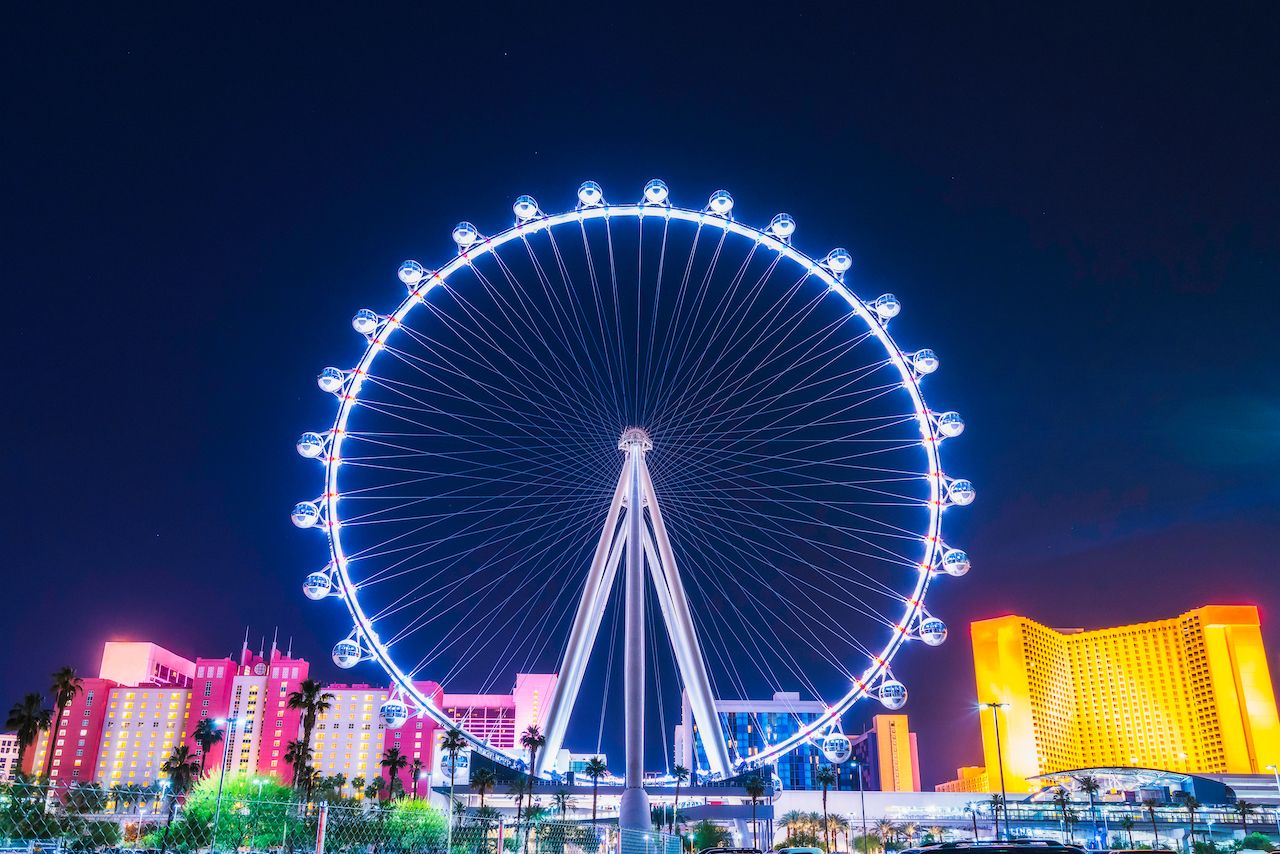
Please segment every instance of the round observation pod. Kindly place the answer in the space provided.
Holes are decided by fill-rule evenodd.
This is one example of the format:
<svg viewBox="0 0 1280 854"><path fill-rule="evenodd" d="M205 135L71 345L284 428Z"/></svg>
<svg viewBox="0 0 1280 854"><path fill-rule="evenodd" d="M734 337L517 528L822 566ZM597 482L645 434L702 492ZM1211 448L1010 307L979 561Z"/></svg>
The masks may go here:
<svg viewBox="0 0 1280 854"><path fill-rule="evenodd" d="M939 361L936 353L932 350L927 348L916 351L911 358L911 362L916 371L923 375L930 374L937 370L939 366Z"/></svg>
<svg viewBox="0 0 1280 854"><path fill-rule="evenodd" d="M332 659L337 666L344 669L348 669L356 665L361 659L361 651L359 646L354 640L347 638L337 643L332 650Z"/></svg>
<svg viewBox="0 0 1280 854"><path fill-rule="evenodd" d="M958 412L952 411L940 413L937 417L937 428L939 433L948 438L959 436L964 430L965 425L963 419Z"/></svg>
<svg viewBox="0 0 1280 854"><path fill-rule="evenodd" d="M524 222L536 218L539 214L538 204L535 199L529 195L521 195L515 201L513 205L513 211L518 221Z"/></svg>
<svg viewBox="0 0 1280 854"><path fill-rule="evenodd" d="M362 335L371 335L376 331L381 321L377 313L370 309L361 309L352 317L352 326L355 331Z"/></svg>
<svg viewBox="0 0 1280 854"><path fill-rule="evenodd" d="M425 276L425 269L420 263L415 260L405 260L400 266L398 272L399 279L406 285L411 287L419 283Z"/></svg>
<svg viewBox="0 0 1280 854"><path fill-rule="evenodd" d="M325 598L330 592L332 588L330 577L327 572L313 572L306 577L302 588L305 596L312 600L319 600Z"/></svg>
<svg viewBox="0 0 1280 854"><path fill-rule="evenodd" d="M949 549L944 554L942 560L942 570L948 574L957 577L965 575L971 568L970 560L966 552L960 549Z"/></svg>
<svg viewBox="0 0 1280 854"><path fill-rule="evenodd" d="M769 224L768 228L769 232L779 239L786 240L794 233L796 226L795 219L786 213L779 213L773 217Z"/></svg>
<svg viewBox="0 0 1280 854"><path fill-rule="evenodd" d="M591 181L585 181L580 186L577 193L580 204L584 207L592 207L601 205L603 202L603 192L601 187L597 182Z"/></svg>
<svg viewBox="0 0 1280 854"><path fill-rule="evenodd" d="M477 242L480 238L478 230L474 225L469 222L464 221L457 224L452 231L452 238L460 250L464 251Z"/></svg>
<svg viewBox="0 0 1280 854"><path fill-rule="evenodd" d="M875 313L881 320L886 322L897 316L901 310L901 303L895 295L890 293L880 295L873 303L872 307Z"/></svg>
<svg viewBox="0 0 1280 854"><path fill-rule="evenodd" d="M341 389L345 380L345 375L341 370L334 367L326 367L320 373L317 378L317 384L321 390L331 393L335 393Z"/></svg>
<svg viewBox="0 0 1280 854"><path fill-rule="evenodd" d="M716 191L710 196L707 207L710 212L719 216L727 217L731 212L734 205L734 201L732 195L727 191L722 189Z"/></svg>
<svg viewBox="0 0 1280 854"><path fill-rule="evenodd" d="M666 183L659 179L652 179L645 186L643 191L645 202L652 205L660 205L666 203L669 195L669 189Z"/></svg>
<svg viewBox="0 0 1280 854"><path fill-rule="evenodd" d="M824 737L820 744L821 751L828 762L839 765L851 758L852 749L850 739L841 733L833 732Z"/></svg>
<svg viewBox="0 0 1280 854"><path fill-rule="evenodd" d="M835 273L842 274L846 272L851 268L853 261L851 254L845 248L837 248L830 251L825 260L826 266Z"/></svg>
<svg viewBox="0 0 1280 854"><path fill-rule="evenodd" d="M403 726L408 718L408 709L405 703L398 699L389 699L380 706L379 716L386 729L397 729Z"/></svg>
<svg viewBox="0 0 1280 854"><path fill-rule="evenodd" d="M296 444L296 448L298 452L302 457L310 459L316 458L323 453L325 445L323 435L313 432L305 432L299 438Z"/></svg>
<svg viewBox="0 0 1280 854"><path fill-rule="evenodd" d="M957 505L964 506L972 503L976 496L976 492L972 483L969 480L961 479L952 481L948 488L948 496L952 503Z"/></svg>
<svg viewBox="0 0 1280 854"><path fill-rule="evenodd" d="M904 684L894 679L889 679L882 683L878 690L878 699L885 708L892 710L901 709L906 703L908 694Z"/></svg>
<svg viewBox="0 0 1280 854"><path fill-rule="evenodd" d="M935 617L928 617L921 622L919 628L919 637L926 644L930 646L939 646L947 639L947 627L943 621Z"/></svg>
<svg viewBox="0 0 1280 854"><path fill-rule="evenodd" d="M319 508L315 503L308 501L296 503L291 512L291 520L296 527L304 529L312 527L319 521Z"/></svg>

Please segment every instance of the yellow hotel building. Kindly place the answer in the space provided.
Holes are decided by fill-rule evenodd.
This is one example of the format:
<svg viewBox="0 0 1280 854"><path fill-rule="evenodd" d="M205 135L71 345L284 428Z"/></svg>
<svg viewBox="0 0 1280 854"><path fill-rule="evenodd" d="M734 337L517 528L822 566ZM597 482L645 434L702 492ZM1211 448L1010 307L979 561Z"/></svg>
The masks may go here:
<svg viewBox="0 0 1280 854"><path fill-rule="evenodd" d="M1280 724L1256 606L1208 605L1170 619L1097 630L1055 630L1018 615L975 622L971 626L978 702L1009 704L998 712L1005 784L1010 792L1031 790L1027 777L1089 767L1131 766L1191 773L1266 773L1267 765L1280 764ZM980 713L984 755L990 786L999 786L993 714L989 708Z"/></svg>

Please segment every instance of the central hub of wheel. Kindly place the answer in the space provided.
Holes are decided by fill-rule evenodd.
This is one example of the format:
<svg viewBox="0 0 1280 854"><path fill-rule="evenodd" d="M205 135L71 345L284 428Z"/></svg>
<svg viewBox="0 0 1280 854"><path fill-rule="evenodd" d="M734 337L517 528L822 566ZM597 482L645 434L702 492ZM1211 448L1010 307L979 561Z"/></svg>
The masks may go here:
<svg viewBox="0 0 1280 854"><path fill-rule="evenodd" d="M637 427L633 427L624 431L620 439L618 446L619 450L630 451L634 448L638 447L640 451L645 452L651 450L653 446L651 438L645 430Z"/></svg>

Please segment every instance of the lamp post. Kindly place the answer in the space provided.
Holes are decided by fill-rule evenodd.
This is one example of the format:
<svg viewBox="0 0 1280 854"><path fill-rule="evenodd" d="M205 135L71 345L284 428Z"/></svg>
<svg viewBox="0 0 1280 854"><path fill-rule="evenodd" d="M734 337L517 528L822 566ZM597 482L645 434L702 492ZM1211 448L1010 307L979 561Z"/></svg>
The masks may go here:
<svg viewBox="0 0 1280 854"><path fill-rule="evenodd" d="M1280 768L1275 764L1266 765L1266 770L1270 770L1273 774L1276 784L1278 794L1280 794ZM1278 804L1276 808L1276 816L1277 832L1280 833L1280 804Z"/></svg>
<svg viewBox="0 0 1280 854"><path fill-rule="evenodd" d="M999 725L998 710L1009 707L1008 703L987 702L978 704L981 709L991 709L995 736L995 743L997 755L997 764L999 771L1001 802L1001 810L1004 815L1004 832L1007 839L1009 833L1009 823L1005 782L1003 766L1001 743L999 732Z"/></svg>
<svg viewBox="0 0 1280 854"><path fill-rule="evenodd" d="M863 854L869 854L869 846L866 811L865 806L865 793L862 773L862 764L860 760L854 760L851 764L857 776L860 800L860 806L862 833Z"/></svg>
<svg viewBox="0 0 1280 854"><path fill-rule="evenodd" d="M215 813L212 828L212 834L210 846L211 852L216 844L216 836L220 820L221 801L226 768L229 758L230 744L238 718L229 719L215 719L214 723L224 725L226 729L224 740L224 753L219 771L219 780L215 805Z"/></svg>

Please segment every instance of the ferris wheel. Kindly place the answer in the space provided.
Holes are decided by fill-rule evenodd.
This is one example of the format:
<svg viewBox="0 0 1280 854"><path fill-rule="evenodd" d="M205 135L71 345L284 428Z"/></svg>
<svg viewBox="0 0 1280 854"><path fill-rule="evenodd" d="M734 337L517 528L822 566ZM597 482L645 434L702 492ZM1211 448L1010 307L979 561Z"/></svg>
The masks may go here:
<svg viewBox="0 0 1280 854"><path fill-rule="evenodd" d="M833 731L853 704L866 697L898 710L908 697L890 664L904 645L941 645L947 626L925 608L932 581L968 572L969 557L942 539L944 512L974 501L974 485L944 472L939 448L965 429L959 413L928 408L921 383L940 366L932 349L902 350L888 331L902 305L892 293L868 299L854 292L851 253L839 247L815 259L794 246L795 219L781 212L761 230L736 220L734 198L721 189L699 208L675 205L664 182L653 179L634 202L608 203L598 183L582 183L573 208L549 215L528 195L514 201L514 223L491 235L464 221L451 232L456 252L436 270L405 260L397 275L407 293L389 311L357 310L350 367L321 370L317 385L337 401L332 427L302 434L296 449L324 469L318 495L293 507L293 524L326 534L328 561L304 580L306 596L344 602L353 627L332 649L338 667L376 662L394 685L381 717L392 728L417 714L461 730L478 751L509 765L522 757L431 701L429 681L475 695L509 688L518 673L559 674L539 716L546 739L533 774L549 771L573 721L597 740L621 681L629 787L638 787L644 760L644 723L683 696L704 746L708 773L723 776L763 764ZM722 731L715 703L770 695L795 689L823 702L825 711L748 750Z"/></svg>

